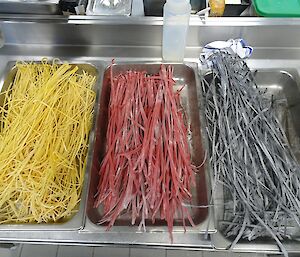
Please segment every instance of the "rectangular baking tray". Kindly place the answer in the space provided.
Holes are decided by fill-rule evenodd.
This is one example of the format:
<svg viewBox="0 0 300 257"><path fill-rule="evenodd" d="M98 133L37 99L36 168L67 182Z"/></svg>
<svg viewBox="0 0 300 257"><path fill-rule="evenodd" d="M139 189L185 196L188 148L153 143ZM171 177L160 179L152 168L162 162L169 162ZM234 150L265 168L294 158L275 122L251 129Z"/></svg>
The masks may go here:
<svg viewBox="0 0 300 257"><path fill-rule="evenodd" d="M73 64L69 63L73 66L77 66L79 68L77 72L79 75L84 71L96 77L96 81L94 86L94 90L96 95L92 125L89 137L89 144L87 156L83 187L82 190L80 203L76 207L77 211L75 214L67 218L62 219L56 222L50 223L20 223L0 224L0 230L78 230L82 228L84 224L85 212L85 205L87 193L87 183L90 173L91 166L90 165L91 161L90 161L92 153L94 141L95 118L97 115L97 110L96 106L98 105L99 97L99 93L101 86L99 82L100 78L100 68L94 66L90 64L83 63ZM15 63L17 62L9 62L3 75L0 81L0 89L2 93L9 88L15 77L17 70ZM0 95L0 104L2 107L5 99L3 95Z"/></svg>
<svg viewBox="0 0 300 257"><path fill-rule="evenodd" d="M174 90L180 89L184 84L185 86L181 92L181 101L187 115L189 123L191 127L190 149L192 161L196 166L200 166L205 157L205 148L203 142L198 106L197 85L197 81L194 69L184 64L171 64L174 68L174 78L176 82ZM97 186L99 182L99 171L106 149L106 134L108 123L108 115L110 96L110 66L104 73L100 103L100 109L97 121L95 144L89 188L87 204L87 219L101 230L105 229L105 224L97 225L103 216L101 205L98 209L93 207L95 196L97 192ZM192 205L205 206L204 208L191 208L191 215L196 227L188 226L186 231L200 231L199 226L208 218L208 210L207 206L208 200L206 174L206 163L200 167L199 172L195 175L196 179L196 186L192 188ZM128 70L145 71L149 74L158 74L161 64L116 64L112 65L113 72L113 76L117 75ZM116 221L114 227L110 230L122 232L127 231L138 231L138 221L135 225L131 225L131 216L122 215ZM146 221L146 227L147 231L167 231L166 221L157 219L153 225L150 220ZM180 219L174 219L174 231L183 231L182 222ZM207 231L206 224L202 230Z"/></svg>

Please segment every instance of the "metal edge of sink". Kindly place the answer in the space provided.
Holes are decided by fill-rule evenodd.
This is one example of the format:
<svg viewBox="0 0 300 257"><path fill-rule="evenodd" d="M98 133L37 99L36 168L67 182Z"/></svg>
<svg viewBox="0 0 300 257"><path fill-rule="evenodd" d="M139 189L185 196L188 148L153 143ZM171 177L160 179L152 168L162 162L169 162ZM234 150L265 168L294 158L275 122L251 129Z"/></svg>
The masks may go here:
<svg viewBox="0 0 300 257"><path fill-rule="evenodd" d="M29 15L15 14L11 15L5 14L0 14L0 22L19 22L19 21L32 23L37 22L65 23L82 24L133 24L140 25L144 24L149 25L162 25L163 17L139 16L109 16L105 17L101 16L85 15L64 15L66 16L58 15L39 15L35 14ZM294 26L299 26L300 22L300 18L275 18L253 17L208 17L195 15L191 15L190 20L190 26L209 26L213 25L218 26L249 26L287 26L285 25Z"/></svg>

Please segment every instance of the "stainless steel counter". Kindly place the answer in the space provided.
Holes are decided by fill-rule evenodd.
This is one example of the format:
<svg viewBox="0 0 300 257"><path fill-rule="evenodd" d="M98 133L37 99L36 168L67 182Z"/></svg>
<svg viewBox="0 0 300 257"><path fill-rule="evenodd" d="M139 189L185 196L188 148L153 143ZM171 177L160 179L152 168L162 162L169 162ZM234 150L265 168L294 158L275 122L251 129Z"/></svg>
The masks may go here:
<svg viewBox="0 0 300 257"><path fill-rule="evenodd" d="M0 50L0 76L4 74L5 67L9 61L22 60L39 60L43 57L56 57L76 63L89 62L96 66L108 64L113 58L117 61L142 62L161 62L162 18L135 18L131 17L98 19L94 17L85 17L85 19L75 16L67 18L56 17L52 18L35 16L28 18L20 16L1 16L0 24L5 40L5 45ZM214 40L226 40L230 38L243 38L254 47L254 55L247 61L251 68L260 70L271 69L278 71L292 69L300 76L300 20L296 19L223 18L217 18L201 19L194 16L191 20L187 43L186 56L185 62L192 62L195 69L198 56L203 45ZM207 219L198 230L189 231L185 234L182 230L175 230L173 244L170 243L167 231L151 229L144 234L135 230L120 230L116 228L108 232L104 229L94 225L86 217L84 227L79 231L58 230L54 231L34 230L21 230L15 231L7 229L0 232L0 241L19 242L74 244L105 245L142 245L152 247L207 249L227 249L230 245L230 241L226 240L217 229L213 205L209 209L209 215ZM253 243L239 242L232 251L245 251L274 253L278 252L278 248L273 241L262 241ZM285 244L289 251L300 253L300 242L290 241Z"/></svg>

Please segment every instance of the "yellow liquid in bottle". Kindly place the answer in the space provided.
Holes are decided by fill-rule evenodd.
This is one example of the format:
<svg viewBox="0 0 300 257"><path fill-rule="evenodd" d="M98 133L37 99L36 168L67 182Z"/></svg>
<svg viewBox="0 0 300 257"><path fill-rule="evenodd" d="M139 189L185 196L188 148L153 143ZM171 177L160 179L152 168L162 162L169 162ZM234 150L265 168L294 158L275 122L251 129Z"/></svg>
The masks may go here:
<svg viewBox="0 0 300 257"><path fill-rule="evenodd" d="M224 12L225 8L225 0L209 0L209 4L211 9L210 12L210 16L214 16L214 17L218 16L222 16Z"/></svg>

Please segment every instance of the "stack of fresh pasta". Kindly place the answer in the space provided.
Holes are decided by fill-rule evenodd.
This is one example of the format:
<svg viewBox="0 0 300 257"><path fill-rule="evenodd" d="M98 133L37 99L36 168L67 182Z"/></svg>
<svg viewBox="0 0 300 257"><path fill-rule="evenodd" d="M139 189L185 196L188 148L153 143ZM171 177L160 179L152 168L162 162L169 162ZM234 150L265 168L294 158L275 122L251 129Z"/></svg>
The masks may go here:
<svg viewBox="0 0 300 257"><path fill-rule="evenodd" d="M39 63L16 63L17 70L13 82L6 91L1 93L4 98L4 103L0 110L0 223L56 222L61 219L73 215L79 202L84 178L85 164L88 145L89 131L91 127L95 97L93 89L95 82L95 77L85 72L78 72L78 66L67 64L48 63L46 59Z"/></svg>

